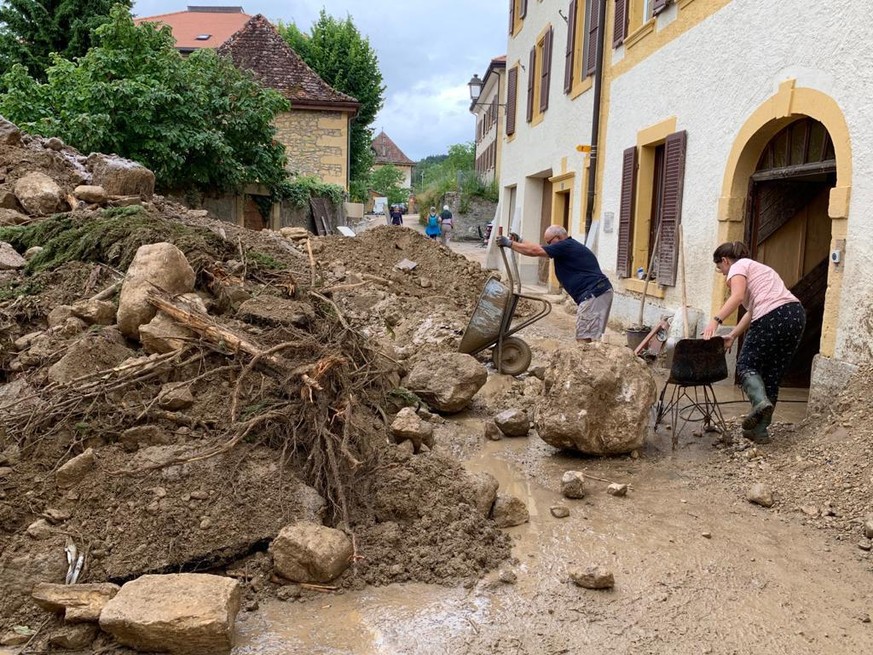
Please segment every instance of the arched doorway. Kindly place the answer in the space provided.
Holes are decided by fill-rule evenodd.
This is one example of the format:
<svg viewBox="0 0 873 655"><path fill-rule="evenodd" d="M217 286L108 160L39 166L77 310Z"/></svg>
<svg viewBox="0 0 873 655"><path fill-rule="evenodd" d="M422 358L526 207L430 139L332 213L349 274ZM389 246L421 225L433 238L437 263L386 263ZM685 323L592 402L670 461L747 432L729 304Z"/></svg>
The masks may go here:
<svg viewBox="0 0 873 655"><path fill-rule="evenodd" d="M823 123L808 117L801 117L786 125L766 144L751 178L744 239L749 246L753 257L776 270L791 290L801 301L807 312L807 327L797 354L783 380L783 386L809 386L813 358L819 351L828 279L829 254L832 235L828 209L831 190L837 185L836 158L831 138Z"/></svg>

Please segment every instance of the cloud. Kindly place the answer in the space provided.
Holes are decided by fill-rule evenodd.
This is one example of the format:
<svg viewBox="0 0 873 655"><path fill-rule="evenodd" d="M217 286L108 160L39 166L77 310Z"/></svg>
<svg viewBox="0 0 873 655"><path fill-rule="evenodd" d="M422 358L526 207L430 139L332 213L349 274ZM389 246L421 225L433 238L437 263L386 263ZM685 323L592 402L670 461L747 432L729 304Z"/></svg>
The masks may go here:
<svg viewBox="0 0 873 655"><path fill-rule="evenodd" d="M474 118L469 112L470 102L466 83L474 73L483 74L491 59L506 53L508 1L502 0L322 0L296 0L290 3L274 0L248 1L204 0L198 4L243 6L245 12L251 14L261 13L269 19L295 23L302 31L309 31L323 6L329 15L340 18L350 15L358 29L376 51L386 88L384 106L372 126L376 134L383 129L408 157L418 160L430 155L446 153L449 145L472 141L475 135ZM143 16L186 10L187 2L176 0L141 0L134 3L134 13Z"/></svg>

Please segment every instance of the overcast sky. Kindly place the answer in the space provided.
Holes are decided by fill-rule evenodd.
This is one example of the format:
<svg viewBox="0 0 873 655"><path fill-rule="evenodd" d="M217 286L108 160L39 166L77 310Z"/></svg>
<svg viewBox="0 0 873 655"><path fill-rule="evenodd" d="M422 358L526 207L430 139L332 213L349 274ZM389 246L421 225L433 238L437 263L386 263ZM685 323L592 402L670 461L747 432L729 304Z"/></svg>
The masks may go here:
<svg viewBox="0 0 873 655"><path fill-rule="evenodd" d="M408 157L416 161L430 155L446 154L449 145L473 141L475 128L473 115L469 113L470 98L467 83L475 72L482 78L491 58L505 54L507 41L508 5L507 0L284 0L135 0L134 13L139 17L185 10L188 4L240 6L250 15L261 13L269 19L295 23L302 31L308 32L323 7L330 16L341 18L350 15L359 31L368 38L377 55L386 87L384 107L373 124L374 135L383 129Z"/></svg>

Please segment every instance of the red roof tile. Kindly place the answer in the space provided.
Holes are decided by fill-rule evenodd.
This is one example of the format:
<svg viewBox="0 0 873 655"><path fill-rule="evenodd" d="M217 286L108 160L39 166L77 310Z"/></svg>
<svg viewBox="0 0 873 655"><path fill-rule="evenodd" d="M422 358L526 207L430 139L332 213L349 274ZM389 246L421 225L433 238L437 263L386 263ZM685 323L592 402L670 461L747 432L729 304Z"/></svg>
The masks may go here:
<svg viewBox="0 0 873 655"><path fill-rule="evenodd" d="M242 12L242 7L189 7L187 11L183 11L133 19L136 24L147 22L164 24L170 27L179 50L187 51L209 47L216 48L223 44L228 38L244 26L251 16ZM197 39L201 36L209 36L205 39Z"/></svg>
<svg viewBox="0 0 873 655"><path fill-rule="evenodd" d="M280 92L292 102L292 106L325 106L344 109L355 112L360 105L355 98L335 90L323 80L292 50L273 26L259 13L252 18L217 49L220 54L229 56L238 68L250 70L261 83Z"/></svg>
<svg viewBox="0 0 873 655"><path fill-rule="evenodd" d="M380 134L373 139L371 147L375 154L374 164L388 164L404 166L411 166L416 163L407 157L393 141L387 135L382 130Z"/></svg>

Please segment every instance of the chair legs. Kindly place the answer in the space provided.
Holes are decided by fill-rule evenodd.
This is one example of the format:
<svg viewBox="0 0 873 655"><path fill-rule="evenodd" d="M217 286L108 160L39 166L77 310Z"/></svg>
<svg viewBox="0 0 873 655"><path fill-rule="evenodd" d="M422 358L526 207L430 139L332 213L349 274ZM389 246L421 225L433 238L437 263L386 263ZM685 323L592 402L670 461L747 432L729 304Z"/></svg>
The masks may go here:
<svg viewBox="0 0 873 655"><path fill-rule="evenodd" d="M686 423L690 421L702 421L705 430L716 429L722 433L726 433L726 427L722 413L711 384L707 384L688 386L676 384L668 381L664 385L657 404L656 427L660 421L668 412L671 416L672 422L672 449L676 448L679 436L684 424L680 428L678 420L682 419ZM673 387L668 401L665 406L664 399L668 385ZM682 399L687 399L689 403L682 405Z"/></svg>

